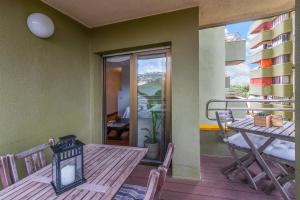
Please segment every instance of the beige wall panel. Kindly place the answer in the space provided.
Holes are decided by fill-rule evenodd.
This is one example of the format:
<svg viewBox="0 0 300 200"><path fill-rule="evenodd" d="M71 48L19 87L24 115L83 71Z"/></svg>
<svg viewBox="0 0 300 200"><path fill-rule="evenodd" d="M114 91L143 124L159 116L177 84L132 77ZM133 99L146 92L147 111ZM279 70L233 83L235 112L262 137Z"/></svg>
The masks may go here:
<svg viewBox="0 0 300 200"><path fill-rule="evenodd" d="M279 13L293 9L295 5L295 1L293 0L233 0L208 0L210 1L200 2L199 9L199 27L208 26L212 26L224 24L232 22L242 21L244 20L261 18L278 14Z"/></svg>

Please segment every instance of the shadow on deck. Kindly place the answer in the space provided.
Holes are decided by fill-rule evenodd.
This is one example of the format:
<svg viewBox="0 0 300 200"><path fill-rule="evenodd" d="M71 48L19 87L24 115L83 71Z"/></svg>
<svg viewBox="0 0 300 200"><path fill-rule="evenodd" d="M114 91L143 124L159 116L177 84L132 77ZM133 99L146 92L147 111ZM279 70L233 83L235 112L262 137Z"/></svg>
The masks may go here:
<svg viewBox="0 0 300 200"><path fill-rule="evenodd" d="M201 172L202 180L198 182L194 181L181 180L168 177L165 185L163 191L162 198L165 200L215 200L220 199L243 200L280 200L281 198L278 192L274 191L271 195L267 195L261 191L256 191L248 187L246 183L242 181L242 177L237 178L233 180L230 180L223 176L220 171L222 167L227 165L227 164L231 163L231 159L227 157L205 156L201 156ZM146 186L148 175L152 167L148 166L139 165L137 168L128 179L126 183L133 184L142 185ZM259 184L260 189L266 186L267 182L266 181Z"/></svg>

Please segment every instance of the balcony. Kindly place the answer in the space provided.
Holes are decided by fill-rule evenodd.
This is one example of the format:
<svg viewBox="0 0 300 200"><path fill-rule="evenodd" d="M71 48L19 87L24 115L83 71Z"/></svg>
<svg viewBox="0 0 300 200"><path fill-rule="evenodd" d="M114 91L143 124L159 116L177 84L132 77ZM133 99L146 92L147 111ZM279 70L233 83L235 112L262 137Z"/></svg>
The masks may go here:
<svg viewBox="0 0 300 200"><path fill-rule="evenodd" d="M260 46L263 42L272 40L273 31L271 30L267 30L259 33L257 33L257 36L251 40L250 45L251 49L258 48L256 47Z"/></svg>
<svg viewBox="0 0 300 200"><path fill-rule="evenodd" d="M285 105L273 103L250 103L250 108L292 108L292 106L290 105ZM293 114L292 112L282 111L267 111L267 113L277 115L281 115L284 119L288 120L292 120L293 118Z"/></svg>
<svg viewBox="0 0 300 200"><path fill-rule="evenodd" d="M272 96L279 97L285 97L292 98L293 96L293 85L291 84L273 84L272 87Z"/></svg>
<svg viewBox="0 0 300 200"><path fill-rule="evenodd" d="M281 115L284 119L288 120L292 120L293 118L293 114L292 112L278 111L273 111L272 114L277 115ZM293 108L291 107L293 106L289 105L273 104L273 108Z"/></svg>
<svg viewBox="0 0 300 200"><path fill-rule="evenodd" d="M253 78L271 77L281 76L292 75L293 71L293 64L291 63L285 63L283 64L273 65L272 67L268 68L261 68L254 70L250 72L250 77Z"/></svg>
<svg viewBox="0 0 300 200"><path fill-rule="evenodd" d="M262 86L254 86L252 85L251 84L249 93L253 95L266 96L285 97L289 98L293 97L293 85L291 84L272 84L274 85Z"/></svg>
<svg viewBox="0 0 300 200"><path fill-rule="evenodd" d="M272 95L272 86L255 86L251 85L250 88L249 94L263 96L267 96Z"/></svg>
<svg viewBox="0 0 300 200"><path fill-rule="evenodd" d="M245 61L246 59L246 40L240 40L236 41L227 41L225 42L226 60L226 65L236 65L241 63Z"/></svg>
<svg viewBox="0 0 300 200"><path fill-rule="evenodd" d="M229 180L220 170L234 160L223 140L218 140L222 127L216 126L216 122L206 118L204 109L207 99L225 97L224 65L234 65L245 61L246 42L244 40L224 42L224 27L208 28L200 34L199 24L204 22L205 27L245 20L250 16L254 18L265 15L272 16L287 9L278 3L269 10L270 4L263 1L259 3L245 2L205 1L201 2L190 0L159 1L135 0L131 2L118 0L113 4L109 1L70 1L48 0L37 1L3 0L0 7L0 35L2 39L0 47L0 154L4 156L17 159L16 168L3 175L3 166L12 168L14 162L0 164L0 176L6 180L9 175L20 172L19 179L0 186L0 199L68 199L111 200L125 183L147 186L147 180L150 170L155 168L163 162L169 140L175 144L174 156L162 192L162 198L166 200L215 200L219 199L236 200L280 200L282 195L275 191L268 195L261 190L271 183L269 179L260 180L257 192L244 182L244 172ZM86 184L73 189L57 197L50 182L51 177L62 178L52 175L51 157L52 153L48 141L50 137L57 139L71 132L89 147L84 152L85 158L81 160L81 174L85 170ZM27 27L27 16L33 12L42 12L52 20L55 27L53 35L49 38L36 37L35 32ZM272 72L262 71L254 76L273 74L291 74L291 64L273 66ZM106 113L109 103L118 109L120 99L126 104L126 112L130 122L120 119L119 109ZM273 94L273 86L250 88L253 93L264 96ZM24 158L22 153L35 149L38 144L48 148L44 155L40 150ZM145 166L148 148L158 161ZM294 89L287 86L276 86L276 94L288 95L287 89ZM113 68L113 78L107 79L105 68ZM258 175L262 170L254 164L250 169ZM206 131L198 130L199 122L208 125ZM127 90L129 98L120 97L120 90ZM236 113L237 118L246 118L245 111ZM113 145L107 142L108 136L117 139ZM235 107L249 108L243 101ZM239 88L247 96L248 86ZM127 135L128 143L121 143L122 138ZM144 97L141 104L137 104L139 95ZM241 79L248 79L248 69L245 65L247 75ZM115 87L109 93L107 85ZM77 178L71 169L71 179ZM153 96L160 96L160 104ZM63 175L63 170L55 169ZM34 164L26 166L31 160ZM261 22L270 22L272 18ZM162 131L169 132L163 136ZM126 77L120 75L126 72ZM141 83L147 79L147 84Z"/></svg>
<svg viewBox="0 0 300 200"><path fill-rule="evenodd" d="M250 63L256 63L263 59L267 59L276 57L281 55L290 54L293 52L293 45L292 41L286 41L288 42L284 42L279 45L269 49L265 49L261 51L256 53L253 55L251 55L249 59Z"/></svg>
<svg viewBox="0 0 300 200"><path fill-rule="evenodd" d="M287 19L289 20L286 20L280 24L278 25L274 28L270 30L262 31L264 32L257 33L257 35L251 42L251 48L255 48L259 46L262 43L266 41L269 41L277 37L282 34L292 32L292 19Z"/></svg>
<svg viewBox="0 0 300 200"><path fill-rule="evenodd" d="M263 31L263 24L264 24L272 22L273 18L274 19L273 17L271 18L263 19L255 21L251 26L249 30L250 33L257 33L261 31L262 29Z"/></svg>

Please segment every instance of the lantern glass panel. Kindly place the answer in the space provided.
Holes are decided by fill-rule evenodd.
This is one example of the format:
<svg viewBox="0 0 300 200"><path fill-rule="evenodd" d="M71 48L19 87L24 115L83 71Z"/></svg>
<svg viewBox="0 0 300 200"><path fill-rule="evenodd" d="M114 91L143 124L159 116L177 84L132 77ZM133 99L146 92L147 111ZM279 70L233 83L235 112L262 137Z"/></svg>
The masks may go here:
<svg viewBox="0 0 300 200"><path fill-rule="evenodd" d="M70 185L76 181L76 161L75 157L65 160L61 161L60 166L60 167L61 185L64 186Z"/></svg>
<svg viewBox="0 0 300 200"><path fill-rule="evenodd" d="M77 156L75 157L76 161L75 160L76 164L77 167L76 168L76 173L77 177L76 175L77 180L83 179L83 172L82 174L83 170L82 168L83 164L82 166L83 161L82 160L82 156Z"/></svg>
<svg viewBox="0 0 300 200"><path fill-rule="evenodd" d="M57 164L56 166L57 162L57 156L55 155L53 155L52 166L52 178L53 182L52 182L55 187L57 187L57 181L58 183L57 178L57 174L56 176L57 170Z"/></svg>

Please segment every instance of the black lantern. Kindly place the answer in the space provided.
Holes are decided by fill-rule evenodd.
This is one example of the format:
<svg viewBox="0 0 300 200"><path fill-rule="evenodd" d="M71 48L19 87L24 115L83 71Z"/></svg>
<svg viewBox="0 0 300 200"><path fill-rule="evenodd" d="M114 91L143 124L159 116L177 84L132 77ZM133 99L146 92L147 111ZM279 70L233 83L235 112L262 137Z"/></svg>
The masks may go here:
<svg viewBox="0 0 300 200"><path fill-rule="evenodd" d="M52 181L51 183L55 190L56 194L60 194L81 184L85 182L84 173L83 152L83 148L84 144L78 140L76 140L76 136L72 135L70 135L63 137L59 138L61 142L51 147L53 152L52 161Z"/></svg>

